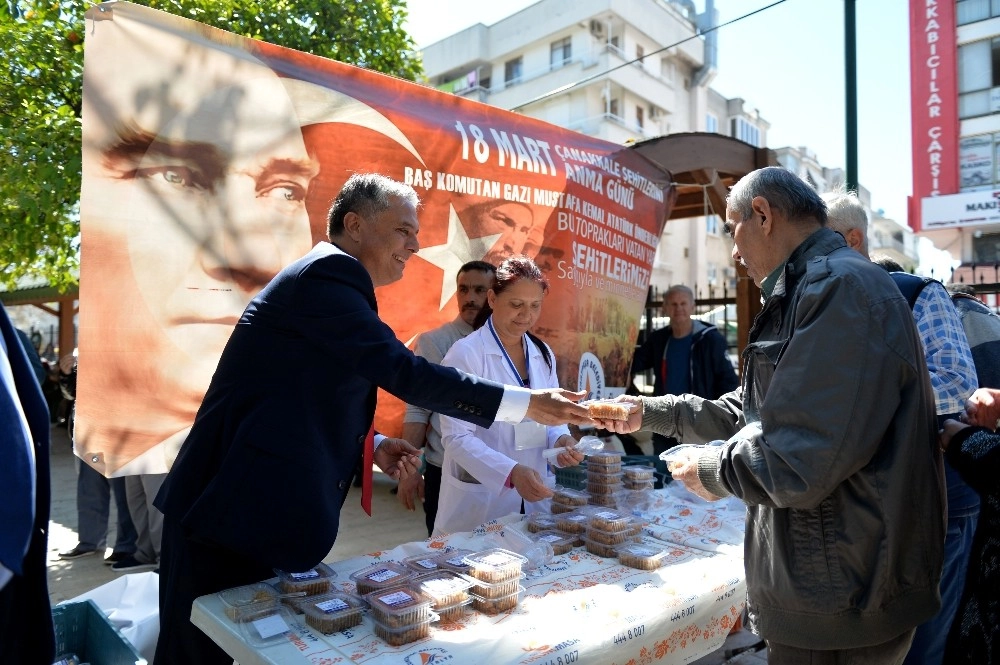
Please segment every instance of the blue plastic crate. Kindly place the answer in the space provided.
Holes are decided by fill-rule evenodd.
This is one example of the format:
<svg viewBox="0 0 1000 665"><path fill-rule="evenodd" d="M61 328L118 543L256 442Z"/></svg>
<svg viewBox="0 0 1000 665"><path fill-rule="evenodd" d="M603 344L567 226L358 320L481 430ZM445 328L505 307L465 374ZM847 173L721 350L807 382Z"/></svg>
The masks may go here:
<svg viewBox="0 0 1000 665"><path fill-rule="evenodd" d="M58 605L52 608L52 616L55 630L56 656L71 653L79 657L82 662L88 662L92 665L146 665L147 661L139 654L133 646L107 618L92 600Z"/></svg>

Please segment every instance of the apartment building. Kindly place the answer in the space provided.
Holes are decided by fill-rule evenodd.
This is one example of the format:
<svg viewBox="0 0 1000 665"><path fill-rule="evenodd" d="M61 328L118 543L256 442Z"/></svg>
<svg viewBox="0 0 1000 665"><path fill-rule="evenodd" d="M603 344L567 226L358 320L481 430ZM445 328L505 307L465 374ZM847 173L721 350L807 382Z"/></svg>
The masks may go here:
<svg viewBox="0 0 1000 665"><path fill-rule="evenodd" d="M698 15L691 0L541 0L490 26L478 24L423 48L423 62L430 86L521 113L621 145L674 132L718 132L758 146L765 146L769 124L741 99L727 99L709 87L716 69L715 33L698 34L714 24L714 0ZM735 276L731 256L731 243L722 230L722 219L712 214L667 223L653 266L651 285L661 290L674 283L687 283L706 295L710 286L719 297L725 285L732 294Z"/></svg>

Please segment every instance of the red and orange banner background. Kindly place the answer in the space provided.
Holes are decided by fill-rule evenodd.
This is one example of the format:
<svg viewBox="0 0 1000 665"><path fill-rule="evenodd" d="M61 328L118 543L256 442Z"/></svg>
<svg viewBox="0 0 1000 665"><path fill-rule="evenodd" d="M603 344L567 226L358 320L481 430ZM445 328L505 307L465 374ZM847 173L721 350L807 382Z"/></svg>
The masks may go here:
<svg viewBox="0 0 1000 665"><path fill-rule="evenodd" d="M84 173L81 209L82 240L77 450L83 460L108 475L166 472L193 418L228 335L247 302L280 268L326 237L326 209L348 177L354 172L376 172L412 184L422 199L420 253L408 262L403 280L378 290L379 313L403 342L456 317L455 276L462 262L485 258L496 263L509 254L525 253L543 266L551 286L536 332L555 349L561 386L607 396L624 390L655 250L672 201L669 177L629 149L517 114L366 70L239 37L197 23L128 3L108 3L88 10L84 96ZM388 435L400 430L401 408L395 398L381 393L375 426Z"/></svg>

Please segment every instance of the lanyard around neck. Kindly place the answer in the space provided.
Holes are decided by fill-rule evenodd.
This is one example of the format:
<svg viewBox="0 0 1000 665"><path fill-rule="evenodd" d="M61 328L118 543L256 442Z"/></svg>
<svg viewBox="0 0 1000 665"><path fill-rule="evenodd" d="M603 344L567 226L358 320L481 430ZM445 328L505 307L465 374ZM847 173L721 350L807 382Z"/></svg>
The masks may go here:
<svg viewBox="0 0 1000 665"><path fill-rule="evenodd" d="M487 321L488 327L499 347L508 365L519 383L520 387L526 387L526 383L521 377L510 357L499 338L493 325L491 316ZM530 363L523 335L522 338L522 348L524 348L526 372L530 383Z"/></svg>

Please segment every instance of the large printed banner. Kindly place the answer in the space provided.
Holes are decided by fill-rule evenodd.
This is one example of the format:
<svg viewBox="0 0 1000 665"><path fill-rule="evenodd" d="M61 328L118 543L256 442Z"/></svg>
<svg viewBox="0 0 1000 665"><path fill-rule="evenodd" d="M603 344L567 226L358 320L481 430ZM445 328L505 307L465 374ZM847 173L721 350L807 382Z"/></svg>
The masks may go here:
<svg viewBox="0 0 1000 665"><path fill-rule="evenodd" d="M77 454L107 476L166 472L187 433L229 335L248 301L284 266L326 238L326 210L345 181L355 172L377 172L411 184L421 196L419 254L408 262L402 281L378 290L379 313L404 342L457 316L455 278L463 262L484 258L495 263L520 252L533 257L545 270L551 287L536 332L554 347L562 387L584 387L597 397L624 390L655 249L673 197L669 176L629 149L405 81L241 37L154 10L122 2L101 4L87 11L84 81L82 225ZM389 435L401 430L401 404L382 392L375 426Z"/></svg>

